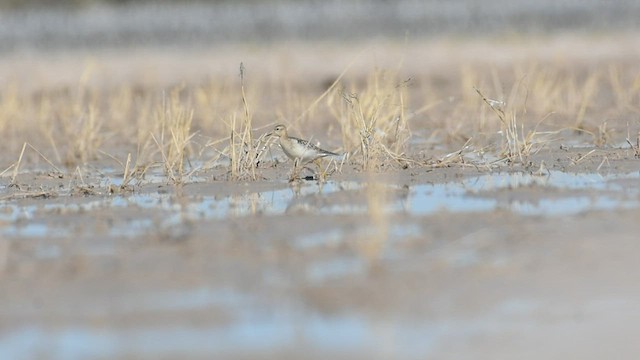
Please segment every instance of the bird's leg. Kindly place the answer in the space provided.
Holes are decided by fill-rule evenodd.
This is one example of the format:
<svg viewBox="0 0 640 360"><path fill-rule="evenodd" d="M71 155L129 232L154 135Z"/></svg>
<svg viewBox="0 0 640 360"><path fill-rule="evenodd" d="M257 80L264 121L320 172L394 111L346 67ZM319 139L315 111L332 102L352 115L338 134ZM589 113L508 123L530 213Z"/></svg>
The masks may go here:
<svg viewBox="0 0 640 360"><path fill-rule="evenodd" d="M320 159L317 159L313 161L317 168L316 176L316 180L323 182L326 180L326 175L322 170L321 163Z"/></svg>
<svg viewBox="0 0 640 360"><path fill-rule="evenodd" d="M290 178L290 182L297 180L299 177L299 176L301 169L299 166L300 161L299 160L297 157L295 160L294 158L294 163L292 171Z"/></svg>

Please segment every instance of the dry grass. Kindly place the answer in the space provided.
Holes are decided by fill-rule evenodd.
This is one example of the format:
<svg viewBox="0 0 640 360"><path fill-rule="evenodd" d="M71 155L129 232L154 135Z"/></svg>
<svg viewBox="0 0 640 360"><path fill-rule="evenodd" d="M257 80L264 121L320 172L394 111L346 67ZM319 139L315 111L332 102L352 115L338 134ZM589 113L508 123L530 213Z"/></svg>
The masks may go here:
<svg viewBox="0 0 640 360"><path fill-rule="evenodd" d="M250 111L245 88L245 69L242 63L240 65L240 89L242 104L242 119L238 120L237 114L233 113L227 123L230 132L229 141L229 145L222 153L230 158L230 165L229 178L234 181L241 180L257 180L258 176L257 169L267 149L271 139L268 133L264 133L256 140L254 141L252 115Z"/></svg>
<svg viewBox="0 0 640 360"><path fill-rule="evenodd" d="M353 85L349 88L341 87L334 90L334 96L328 100L328 109L340 124L344 149L353 159L357 158L363 171L379 170L392 165L399 165L405 168L410 161L406 155L407 147L411 134L405 114L408 81L399 81L397 74L381 71L374 71L369 77L363 88Z"/></svg>
<svg viewBox="0 0 640 360"><path fill-rule="evenodd" d="M162 159L162 164L165 175L174 183L182 183L186 174L186 165L190 152L190 142L194 134L191 133L191 128L193 116L193 110L188 108L180 101L179 94L179 89L175 89L156 113L155 120L159 127L155 134L151 132L151 137L157 146Z"/></svg>
<svg viewBox="0 0 640 360"><path fill-rule="evenodd" d="M478 94L482 99L494 112L499 120L501 127L499 132L502 140L500 155L502 157L510 163L514 163L527 164L529 157L536 152L542 149L544 145L549 142L548 135L555 135L555 132L538 132L538 127L542 122L542 120L532 129L525 132L524 123L519 119L527 114L525 105L520 109L512 105L507 107L507 104L517 103L518 96L521 96L518 86L515 86L507 102L499 100L488 99L479 89L475 89Z"/></svg>
<svg viewBox="0 0 640 360"><path fill-rule="evenodd" d="M628 135L626 141L628 143L630 147L633 151L635 159L636 158L640 158L640 131L639 131L636 136L635 141L632 142L632 141Z"/></svg>
<svg viewBox="0 0 640 360"><path fill-rule="evenodd" d="M501 68L469 63L450 73L426 76L417 73L410 82L397 71L371 69L365 77L351 74L349 66L328 85L299 87L305 79L268 80L254 73L248 83L245 68L241 72L239 87L237 75L165 88L138 85L135 81L113 89L90 86L91 69L83 70L76 87L45 89L36 93L25 92L16 85L8 85L0 89L0 133L5 140L0 146L6 156L5 172L15 180L18 172L43 166L71 173L89 164L116 163L122 171L125 185L157 168L173 183L185 182L194 171L210 169L226 162L227 178L231 181L260 179L271 141L264 136L276 120L285 122L314 140L329 138L342 145L346 163L361 171L377 171L435 164L415 157L412 141L439 144L443 150L433 152L436 166L465 165L469 154L493 153L509 164L526 164L538 152L569 135L599 148L628 141L633 150L639 146L626 133L639 131L640 73L636 66L613 63L581 68L570 68L562 64L546 63L516 63ZM339 162L323 163L319 171L323 178L343 167ZM35 151L21 151L25 143L32 144Z"/></svg>
<svg viewBox="0 0 640 360"><path fill-rule="evenodd" d="M47 157L43 155L40 151L30 144L25 142L22 147L20 154L16 162L15 162L2 172L0 175L1 176L8 172L10 170L12 170L12 174L10 184L10 186L19 186L17 179L23 160L25 153L25 151L29 148L38 155L51 166L52 169L58 174L62 174L62 171L53 164Z"/></svg>

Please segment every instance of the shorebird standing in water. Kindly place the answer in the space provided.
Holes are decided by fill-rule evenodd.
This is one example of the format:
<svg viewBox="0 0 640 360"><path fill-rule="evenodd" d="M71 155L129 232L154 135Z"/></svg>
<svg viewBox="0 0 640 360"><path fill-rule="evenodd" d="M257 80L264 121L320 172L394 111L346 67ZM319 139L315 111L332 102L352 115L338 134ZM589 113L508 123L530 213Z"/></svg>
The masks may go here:
<svg viewBox="0 0 640 360"><path fill-rule="evenodd" d="M340 155L320 148L306 140L301 139L289 136L285 125L280 124L276 126L271 133L279 138L279 143L283 151L288 157L294 161L294 175L296 174L295 170L301 165L303 166L306 164L328 156L340 156ZM321 167L316 163L319 169Z"/></svg>

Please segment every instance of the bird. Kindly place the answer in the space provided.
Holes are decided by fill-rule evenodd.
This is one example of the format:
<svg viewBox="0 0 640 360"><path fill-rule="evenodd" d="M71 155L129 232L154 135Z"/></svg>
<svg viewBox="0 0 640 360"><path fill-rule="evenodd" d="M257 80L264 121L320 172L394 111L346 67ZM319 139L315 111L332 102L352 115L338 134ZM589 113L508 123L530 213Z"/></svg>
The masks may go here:
<svg viewBox="0 0 640 360"><path fill-rule="evenodd" d="M306 140L300 139L295 137L289 136L285 125L279 124L274 127L272 134L278 137L280 145L285 154L291 159L294 160L294 166L303 165L324 157L331 156L340 156L339 154L322 149Z"/></svg>

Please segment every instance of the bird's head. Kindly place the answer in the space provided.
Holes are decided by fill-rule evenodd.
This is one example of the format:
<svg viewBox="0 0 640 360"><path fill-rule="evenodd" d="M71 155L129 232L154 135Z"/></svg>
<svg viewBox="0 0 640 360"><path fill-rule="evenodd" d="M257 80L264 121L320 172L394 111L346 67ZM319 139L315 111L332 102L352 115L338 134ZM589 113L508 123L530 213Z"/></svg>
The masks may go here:
<svg viewBox="0 0 640 360"><path fill-rule="evenodd" d="M273 135L280 137L285 137L286 139L287 134L287 130L285 125L280 124L275 126L272 132Z"/></svg>

